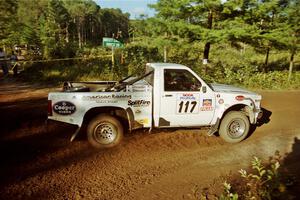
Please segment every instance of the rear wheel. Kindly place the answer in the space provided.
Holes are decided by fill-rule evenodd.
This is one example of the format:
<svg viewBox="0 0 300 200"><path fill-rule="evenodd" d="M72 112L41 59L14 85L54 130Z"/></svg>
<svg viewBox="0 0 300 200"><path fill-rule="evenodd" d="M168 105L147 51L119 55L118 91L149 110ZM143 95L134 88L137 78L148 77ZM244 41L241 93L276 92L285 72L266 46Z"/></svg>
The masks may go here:
<svg viewBox="0 0 300 200"><path fill-rule="evenodd" d="M229 111L223 119L220 125L219 132L220 136L227 142L232 143L236 143L241 141L246 138L249 132L250 125L249 121L247 117L243 112L237 111Z"/></svg>
<svg viewBox="0 0 300 200"><path fill-rule="evenodd" d="M92 119L87 128L87 138L90 144L95 147L98 148L108 148L113 147L120 143L123 137L123 127L119 120L118 121L115 117L108 115L98 115L98 116Z"/></svg>

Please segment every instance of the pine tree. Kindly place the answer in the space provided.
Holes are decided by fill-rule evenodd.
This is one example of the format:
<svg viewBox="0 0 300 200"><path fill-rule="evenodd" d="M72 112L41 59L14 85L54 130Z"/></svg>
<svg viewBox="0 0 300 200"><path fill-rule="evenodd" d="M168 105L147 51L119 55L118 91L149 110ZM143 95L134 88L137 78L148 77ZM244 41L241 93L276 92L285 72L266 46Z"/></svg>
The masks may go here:
<svg viewBox="0 0 300 200"><path fill-rule="evenodd" d="M196 41L200 41L205 42L203 53L203 61L206 62L209 58L209 53L211 44L215 43L221 40L223 36L220 33L219 22L221 18L222 8L223 10L223 4L221 0L180 0L179 1L175 0L170 1L168 0L160 0L155 4L150 6L158 11L157 17L162 19L167 20L166 26L171 26L177 28L176 32L185 36L189 38L191 42Z"/></svg>
<svg viewBox="0 0 300 200"><path fill-rule="evenodd" d="M12 40L9 39L16 29L15 24L16 26L16 20L17 2L14 0L0 0L0 42L3 44L13 44L15 41L11 39Z"/></svg>

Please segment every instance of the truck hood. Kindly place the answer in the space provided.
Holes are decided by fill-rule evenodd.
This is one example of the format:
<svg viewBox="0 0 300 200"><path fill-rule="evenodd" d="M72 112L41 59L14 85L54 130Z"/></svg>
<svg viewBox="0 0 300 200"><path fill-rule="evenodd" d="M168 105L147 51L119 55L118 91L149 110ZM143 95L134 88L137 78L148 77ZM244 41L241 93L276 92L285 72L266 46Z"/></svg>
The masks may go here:
<svg viewBox="0 0 300 200"><path fill-rule="evenodd" d="M229 85L221 84L212 83L211 85L210 83L210 85L216 93L217 92L232 93L244 94L255 95L259 95L255 93L241 88Z"/></svg>

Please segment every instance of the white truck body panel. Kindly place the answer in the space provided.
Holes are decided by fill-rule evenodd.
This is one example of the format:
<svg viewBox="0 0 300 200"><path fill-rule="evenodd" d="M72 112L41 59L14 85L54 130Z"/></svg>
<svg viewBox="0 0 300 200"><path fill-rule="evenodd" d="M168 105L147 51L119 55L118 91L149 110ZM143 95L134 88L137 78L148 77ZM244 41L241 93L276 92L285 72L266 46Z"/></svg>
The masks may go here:
<svg viewBox="0 0 300 200"><path fill-rule="evenodd" d="M48 117L50 119L64 122L76 125L81 126L83 121L84 115L91 109L101 107L121 108L125 110L131 110L134 116L134 120L138 123L142 124L146 128L150 128L152 125L152 87L148 85L144 92L129 91L127 92L87 92L65 93L57 92L59 93L50 93L48 98L52 100L53 110L53 115ZM59 109L58 105L69 104L67 103L73 104L74 108L74 112L70 112L69 114L59 113L67 109Z"/></svg>
<svg viewBox="0 0 300 200"><path fill-rule="evenodd" d="M213 91L206 86L209 89L204 93L199 88L199 91L164 91L164 78L159 78L161 79L157 79L158 83L159 95L156 93L154 93L154 100L158 108L159 114L158 113L159 118L162 118L170 123L166 125L162 124L159 124L160 119L155 119L159 122L155 126L166 127L184 127L189 126L193 127L200 126L205 126L210 125L213 118L214 113L215 109L215 97ZM155 71L159 71L162 73L164 69L179 69L188 71L197 78L202 85L206 85L204 81L197 76L191 69L181 65L160 65L155 67L161 70L155 69Z"/></svg>
<svg viewBox="0 0 300 200"><path fill-rule="evenodd" d="M147 63L147 69L153 71L152 80L140 80L132 84L127 84L125 88L120 91L102 92L61 92L49 93L48 98L51 102L52 115L48 116L49 119L82 126L83 121L86 113L92 109L108 107L112 109L117 108L125 110L128 116L129 124L136 123L145 128L160 127L188 127L211 126L217 123L223 116L227 109L237 105L242 105L246 106L249 112L250 123L255 123L260 111L260 107L261 95L236 87L218 84L207 84L194 72L189 68L183 65L168 63ZM165 88L166 82L165 73L170 71L185 72L191 76L194 81L200 85L199 89L194 89L183 91L173 91ZM243 96L243 99L238 99L237 96Z"/></svg>

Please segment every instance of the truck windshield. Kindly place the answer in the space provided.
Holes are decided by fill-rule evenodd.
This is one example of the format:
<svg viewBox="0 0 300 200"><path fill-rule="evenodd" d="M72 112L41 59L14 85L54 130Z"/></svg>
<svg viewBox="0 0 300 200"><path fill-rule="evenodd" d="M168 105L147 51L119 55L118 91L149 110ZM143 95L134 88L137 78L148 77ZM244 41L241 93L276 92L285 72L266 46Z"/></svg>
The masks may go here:
<svg viewBox="0 0 300 200"><path fill-rule="evenodd" d="M189 71L181 69L165 69L164 72L164 90L167 91L200 91L201 86L201 82L192 74Z"/></svg>

